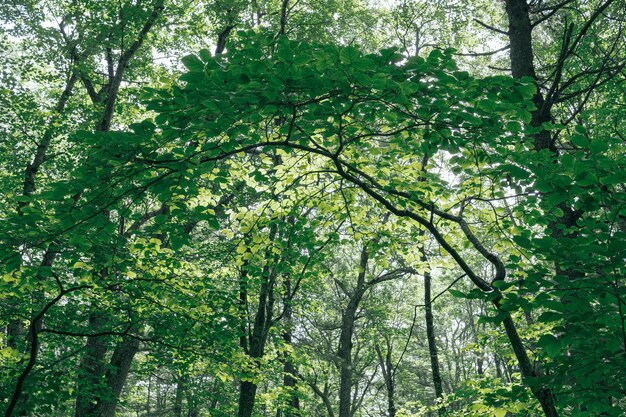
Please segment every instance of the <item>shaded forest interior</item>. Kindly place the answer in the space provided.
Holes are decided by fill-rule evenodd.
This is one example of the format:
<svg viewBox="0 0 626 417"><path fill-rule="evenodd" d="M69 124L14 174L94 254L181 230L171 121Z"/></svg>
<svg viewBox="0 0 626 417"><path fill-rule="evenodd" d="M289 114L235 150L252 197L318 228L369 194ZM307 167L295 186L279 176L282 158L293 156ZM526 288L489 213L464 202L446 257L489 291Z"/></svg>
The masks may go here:
<svg viewBox="0 0 626 417"><path fill-rule="evenodd" d="M4 416L97 417L440 417L449 416L540 417L626 417L626 0L391 0L383 2L368 0L9 0L0 4L0 274L0 411Z"/></svg>

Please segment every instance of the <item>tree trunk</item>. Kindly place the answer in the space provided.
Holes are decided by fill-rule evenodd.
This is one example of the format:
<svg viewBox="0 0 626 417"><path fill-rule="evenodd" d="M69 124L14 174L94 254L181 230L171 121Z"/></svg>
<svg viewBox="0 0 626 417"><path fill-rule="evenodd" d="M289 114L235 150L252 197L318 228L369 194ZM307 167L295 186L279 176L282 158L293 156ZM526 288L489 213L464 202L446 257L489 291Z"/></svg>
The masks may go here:
<svg viewBox="0 0 626 417"><path fill-rule="evenodd" d="M538 375L531 362L513 321L509 314L503 321L503 324L512 348L517 359L521 376L525 381L529 378L536 378ZM555 399L551 391L547 388L533 384L530 387L535 397L539 402L546 417L558 417L558 412L556 408ZM497 303L495 307L499 307Z"/></svg>
<svg viewBox="0 0 626 417"><path fill-rule="evenodd" d="M249 339L249 348L248 355L253 361L263 357L266 338L266 327L268 324L268 319L266 316L268 289L268 283L264 282L261 287L261 291L259 297L259 306L256 315L253 329ZM238 405L238 417L250 417L253 411L257 387L256 383L248 380L241 380L240 387Z"/></svg>
<svg viewBox="0 0 626 417"><path fill-rule="evenodd" d="M278 255L271 256L272 252L268 249L265 255L267 262L262 271L262 281L259 294L258 305L251 334L246 343L245 336L240 342L245 352L246 344L248 348L248 356L254 361L263 357L269 329L272 325L272 321L274 305L274 289L276 278L276 266L279 259ZM238 405L238 417L251 417L255 401L257 386L254 382L241 380ZM269 241L273 242L277 233L277 225L271 225L269 236ZM245 302L247 295L247 289L243 292L240 292L240 301ZM247 271L242 271L242 282L247 279Z"/></svg>
<svg viewBox="0 0 626 417"><path fill-rule="evenodd" d="M508 34L510 43L510 57L512 74L514 78L529 77L536 78L532 40L532 26L529 13L529 7L526 0L506 0L506 11L509 22ZM544 97L539 87L532 99L537 109L532 112L531 126L538 128L544 123L552 120L551 109L556 91ZM563 225L567 228L574 226L582 213L574 211L569 204L563 203L558 206L563 213L558 220L550 223L548 227L551 236L557 239L561 238L564 232L558 226ZM558 151L555 146L551 135L548 130L543 129L534 135L534 147L537 152L547 149L551 151L556 162ZM547 416L557 416L554 396L548 388L542 387L534 390L535 394L540 402ZM556 274L568 276L572 281L581 276L577 271L564 269L556 262ZM521 375L533 377L537 375L525 375ZM608 7L608 3L601 7ZM567 316L565 325L567 330ZM554 87L558 85L555 80ZM561 58L566 60L566 55ZM576 296L574 291L571 296ZM567 298L562 301L567 302Z"/></svg>
<svg viewBox="0 0 626 417"><path fill-rule="evenodd" d="M427 337L433 384L434 385L436 400L442 398L443 394L443 387L440 370L438 355L438 349L436 343L436 339L432 309L431 292L431 275L428 270L424 275L424 293L425 315ZM445 408L442 407L438 409L438 413L440 416L445 414ZM426 258L423 248L422 251L422 260L426 260Z"/></svg>
<svg viewBox="0 0 626 417"><path fill-rule="evenodd" d="M340 373L339 402L339 417L351 417L352 411L352 400L351 395L353 371L352 358L352 351L353 345L352 340L358 307L365 292L366 287L365 278L369 258L368 245L364 243L361 253L356 287L353 293L349 295L349 299L348 304L342 316L342 320L338 352L337 355L339 361Z"/></svg>
<svg viewBox="0 0 626 417"><path fill-rule="evenodd" d="M397 411L395 405L395 391L394 368L392 361L392 344L389 338L385 337L387 350L385 355L383 355L379 345L375 343L375 348L380 366L383 374L384 382L387 393L387 403L388 417L395 417Z"/></svg>
<svg viewBox="0 0 626 417"><path fill-rule="evenodd" d="M7 326L6 332L7 338L7 347L21 351L23 350L21 346L23 345L22 341L24 338L24 323L21 319L17 319L10 322Z"/></svg>
<svg viewBox="0 0 626 417"><path fill-rule="evenodd" d="M108 347L108 341L106 337L96 337L88 338L83 359L80 366L77 380L78 392L75 409L74 417L92 417L96 411L94 401L99 402L98 396L94 391L95 385L90 385L91 382L98 384L105 378L105 370L104 357ZM146 20L142 28L128 48L121 53L115 72L102 92L106 93L104 104L100 119L96 123L95 130L102 132L109 131L123 78L126 71L131 61L144 42L148 34L164 10L164 0L155 0L151 13ZM110 382L116 384L121 381L122 385L118 388L120 393L126 378L128 370L123 378L113 378ZM98 333L101 328L96 319L93 323L90 319L89 328ZM107 413L113 407L113 414L118 398L108 400ZM118 387L109 387L111 392L116 392ZM133 355L127 355L132 363ZM122 360L123 366L126 366L125 361Z"/></svg>
<svg viewBox="0 0 626 417"><path fill-rule="evenodd" d="M529 7L526 0L506 0L506 11L509 21L509 29L508 33L510 44L510 56L512 75L515 78L529 77L536 79L532 41L532 27L529 15ZM538 127L543 123L551 120L549 106L544 106L545 101L543 96L538 88L533 98L533 102L537 108L532 114L531 126ZM534 135L534 146L536 150L547 149L554 150L551 138L550 132L545 129Z"/></svg>
<svg viewBox="0 0 626 417"><path fill-rule="evenodd" d="M187 390L187 404L188 408L187 417L198 417L199 415L199 408L197 403L195 400L191 390Z"/></svg>
<svg viewBox="0 0 626 417"><path fill-rule="evenodd" d="M350 301L342 317L342 321L338 352L337 355L339 360L340 372L339 403L339 417L351 417L351 393L353 372L352 361L352 350L353 346L352 339L354 331L354 325L356 318L356 312L361 296L354 295Z"/></svg>
<svg viewBox="0 0 626 417"><path fill-rule="evenodd" d="M253 410L255 401L257 386L255 383L248 381L241 381L240 388L239 402L238 417L251 417Z"/></svg>
<svg viewBox="0 0 626 417"><path fill-rule="evenodd" d="M75 404L74 417L93 417L96 409L97 399L95 392L98 391L98 387L104 382L105 370L104 360L108 347L108 336L89 336L85 347L83 357L80 363L77 375L76 389L77 395ZM100 329L105 320L101 313L93 312L89 317L89 329Z"/></svg>
<svg viewBox="0 0 626 417"><path fill-rule="evenodd" d="M493 355L495 371L496 371L496 377L499 379L503 379L503 374L500 366L500 362L497 354L494 353Z"/></svg>
<svg viewBox="0 0 626 417"><path fill-rule="evenodd" d="M96 409L95 416L100 417L114 417L119 398L128 376L133 359L139 348L139 340L127 334L118 344L114 351L110 362L110 366L106 374L106 382L108 393L100 397L100 401Z"/></svg>
<svg viewBox="0 0 626 417"><path fill-rule="evenodd" d="M283 384L287 392L288 398L284 412L284 417L295 417L300 415L300 408L299 399L295 392L296 385L297 381L295 376L297 371L292 361L289 353L284 353ZM293 337L293 319L292 298L291 277L285 276L285 287L284 312L283 316L285 324L285 330L283 333L283 340L285 344L291 346ZM277 417L283 417L282 409L279 407L277 411Z"/></svg>
<svg viewBox="0 0 626 417"><path fill-rule="evenodd" d="M294 391L296 387L296 380L294 376L296 373L296 369L291 360L292 359L287 359L284 366L284 374L285 374L283 383L289 392L289 400L287 404L287 408L284 413L285 417L295 417L300 415L300 406L298 397Z"/></svg>
<svg viewBox="0 0 626 417"><path fill-rule="evenodd" d="M175 399L173 409L173 417L182 417L183 403L183 399L185 391L185 383L183 377L179 377L177 380Z"/></svg>

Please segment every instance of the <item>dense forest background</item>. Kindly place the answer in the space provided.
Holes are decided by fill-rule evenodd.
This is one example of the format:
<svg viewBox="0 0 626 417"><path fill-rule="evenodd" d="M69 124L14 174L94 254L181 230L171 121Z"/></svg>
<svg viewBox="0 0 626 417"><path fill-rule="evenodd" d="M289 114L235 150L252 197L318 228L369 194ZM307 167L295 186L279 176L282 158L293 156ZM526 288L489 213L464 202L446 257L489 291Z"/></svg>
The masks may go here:
<svg viewBox="0 0 626 417"><path fill-rule="evenodd" d="M626 54L626 3L622 0L399 0L384 2L361 0L10 0L0 2L0 357L0 410L5 416L272 417L626 416Z"/></svg>

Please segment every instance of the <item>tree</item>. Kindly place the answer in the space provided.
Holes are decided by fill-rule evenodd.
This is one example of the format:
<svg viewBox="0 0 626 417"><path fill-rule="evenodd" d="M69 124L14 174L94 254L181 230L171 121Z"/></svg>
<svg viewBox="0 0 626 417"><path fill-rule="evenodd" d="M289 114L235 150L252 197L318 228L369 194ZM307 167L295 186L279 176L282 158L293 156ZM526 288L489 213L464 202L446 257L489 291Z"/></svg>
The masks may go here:
<svg viewBox="0 0 626 417"><path fill-rule="evenodd" d="M328 81L317 79L315 89L299 91L300 96L289 97L289 95L294 94L295 90L283 90L284 86L298 85L305 76L310 76L306 83L309 85L315 74L302 74L298 71L307 71L306 66L301 70L296 69L290 58L293 56L295 49L290 43L283 39L277 53L276 57L279 64L288 68L295 75L286 80L284 79L275 84L281 88L273 91L268 88L262 93L272 102L276 103L276 99L280 99L282 94L286 94L287 101L282 103L282 108L275 104L270 108L285 112L283 117L288 118L287 129L280 141L264 140L244 143L236 138L230 146L240 152L248 148L257 148L261 146L284 146L305 151L325 157L332 163L333 168L338 175L360 187L368 194L380 203L394 214L409 217L424 226L449 253L480 289L484 291L499 294L498 290L482 278L478 276L441 234L432 222L413 211L398 208L385 197L387 193L393 198L400 198L404 205L411 203L416 205L418 209L429 210L444 219L457 224L470 242L496 269L495 281L502 281L506 273L502 261L495 255L489 252L475 236L461 215L455 216L438 209L419 198L412 195L403 189L399 190L392 180L397 181L397 178L383 178L384 184L371 174L371 170L358 165L361 161L357 160L353 162L348 161L344 163L340 157L347 154L350 158L353 146L360 145L360 139L377 136L404 139L401 134L406 131L409 137L412 129L419 129L430 139L436 137L431 133L430 126L434 126L436 134L441 138L443 146L454 145L455 136L453 132L446 127L450 120L459 122L459 128L469 127L472 122L483 125L483 131L491 126L494 130L494 137L497 138L497 123L493 115L493 111L489 113L493 119L487 120L488 113L484 111L482 120L470 113L451 114L446 112L446 99L455 102L459 99L450 97L452 83L458 83L464 79L468 81L468 85L474 81L463 73L458 72L451 75L433 72L433 77L438 77L448 89L444 92L440 90L442 100L438 108L441 112L435 119L431 119L429 114L419 113L419 106L415 115L410 109L407 114L393 112L393 104L384 102L383 96L388 93L387 88L391 88L394 94L400 96L397 102L402 105L410 105L411 99L418 100L421 95L418 83L413 82L410 75L396 75L396 71L407 71L424 70L429 65L439 64L446 69L455 69L444 55L432 53L428 61L417 58L411 61L410 65L405 67L401 70L393 66L393 62L397 59L392 51L377 55L362 56L357 50L349 48L324 50L320 47L316 50L311 51L312 57L317 52L317 58L322 66L324 53L332 55L327 58L327 62L331 62L337 58L356 73L352 75L337 74L337 78ZM510 316L503 311L505 327L518 357L523 375L530 377L535 376L528 357ZM300 113L308 116L304 120L315 120L316 114L330 114L335 115L337 125L331 124L320 127L326 131L323 139L329 143L316 143L314 129L321 126L314 124L306 130L298 117ZM204 86L211 82L204 70L204 64L199 58L189 58L190 74L194 74L194 78L185 78L191 85L195 85L193 90L197 91L201 82ZM244 81L239 88L237 99L239 105L245 104L249 106L256 105L256 100L247 99L245 94L251 86L259 85L247 73L245 77L241 77ZM472 89L466 88L463 92L465 100L473 99L480 100L483 88L495 87L494 83L499 88L507 86L503 79L497 84L494 79L490 79L490 86L478 83L474 84L475 93L471 93ZM384 79L382 74L373 74L365 69L372 68L388 68L399 80L398 84L388 84ZM343 139L343 117L360 122L363 126L351 126L353 135ZM246 62L250 58L240 51L235 51L229 58L239 67L245 68ZM245 129L247 125L236 124L237 116L232 119L222 122L222 128L226 128L227 134L232 135L228 126L237 125L236 135L241 133L240 129ZM543 388L537 389L537 395L546 408L553 408L549 394L544 394ZM373 110L377 112L376 125L373 126L362 119L363 115L372 114ZM220 143L216 146L210 144L209 149L220 150L214 154L213 158L221 158L225 156ZM238 80L235 68L230 67L224 75L235 82ZM523 100L524 94L528 97L535 89L518 90L518 100L515 105ZM385 123L391 122L391 117L397 126L399 121L403 122L400 127L392 130L385 131ZM350 86L353 82L350 77L355 77L355 81L362 87L362 91L353 92ZM494 105L483 104L484 108L495 109L504 111L500 117L506 117L507 106L499 109ZM342 106L337 109L332 107L327 109L324 101L330 97L334 100L333 107ZM499 308L500 295L492 300ZM491 90L492 97L498 97L499 91ZM376 161L379 167L381 163L385 163L385 159ZM379 91L368 90L366 86L371 86ZM224 107L232 107L233 103L225 103ZM472 131L470 127L466 133L471 137ZM462 214L466 203L462 202L461 209ZM343 90L336 91L335 88L343 86ZM177 112L184 111L184 108L176 108ZM198 112L198 107L193 107L193 112ZM328 142L336 137L338 142ZM260 105L260 111L264 112L264 106ZM315 108L311 108L310 104L316 104ZM424 146L432 146L427 141ZM224 83L218 81L215 86ZM212 61L207 61L207 64L212 65ZM515 84L508 83L511 88ZM348 93L343 97L342 92ZM387 113L380 113L387 109ZM363 165L367 168L367 161ZM297 138L294 142L291 137ZM396 82L393 78L390 82ZM402 96L404 92L408 96Z"/></svg>
<svg viewBox="0 0 626 417"><path fill-rule="evenodd" d="M626 390L621 377L626 349L624 286L624 132L620 123L624 110L623 1L398 2L379 6L329 0L226 2L153 1L108 3L68 1L11 3L0 7L0 41L8 51L0 67L2 115L0 234L1 397L4 415L110 415L126 413L200 415L391 415L620 415Z"/></svg>

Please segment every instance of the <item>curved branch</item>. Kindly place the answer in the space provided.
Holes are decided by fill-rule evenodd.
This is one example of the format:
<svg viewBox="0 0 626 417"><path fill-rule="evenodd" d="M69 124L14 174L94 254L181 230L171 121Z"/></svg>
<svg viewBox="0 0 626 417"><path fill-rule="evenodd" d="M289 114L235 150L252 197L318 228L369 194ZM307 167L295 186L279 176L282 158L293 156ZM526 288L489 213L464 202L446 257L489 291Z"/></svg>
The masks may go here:
<svg viewBox="0 0 626 417"><path fill-rule="evenodd" d="M18 378L9 404L5 413L5 417L13 417L13 412L22 393L23 385L26 379L32 370L36 362L39 351L39 333L38 326L42 319L49 309L68 293L91 287L88 285L82 285L76 287L70 288L60 292L57 296L47 303L42 309L31 321L29 328L31 342L30 351L30 355L26 366Z"/></svg>

